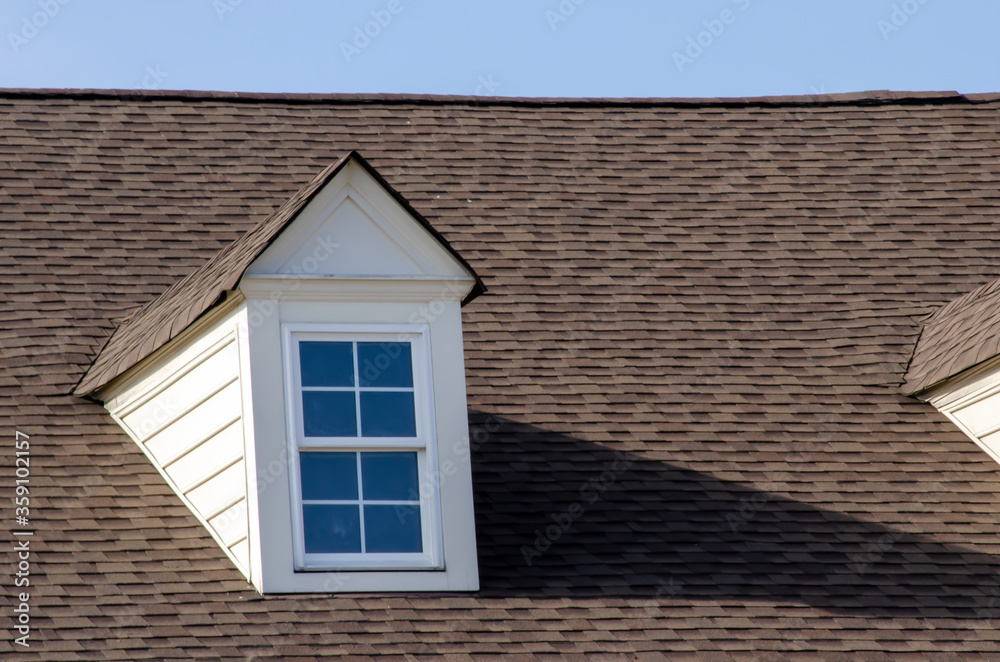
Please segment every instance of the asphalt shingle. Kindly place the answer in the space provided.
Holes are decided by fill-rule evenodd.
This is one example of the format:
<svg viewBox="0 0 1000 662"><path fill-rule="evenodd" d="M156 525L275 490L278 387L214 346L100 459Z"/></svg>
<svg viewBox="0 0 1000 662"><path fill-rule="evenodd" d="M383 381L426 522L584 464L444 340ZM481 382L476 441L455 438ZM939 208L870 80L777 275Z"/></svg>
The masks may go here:
<svg viewBox="0 0 1000 662"><path fill-rule="evenodd" d="M0 94L0 392L3 429L31 434L33 646L18 655L27 660L329 659L336 656L653 659L665 650L704 660L921 659L990 660L1000 656L999 467L933 408L899 392L925 316L999 276L1000 99L990 95L884 94L743 100L507 100L455 98L13 91ZM252 589L102 407L71 393L116 328L278 209L322 169L355 149L467 260L491 290L463 309L482 591L472 594L259 596ZM14 467L0 465L0 496L10 505ZM13 589L0 592L4 613L11 614Z"/></svg>

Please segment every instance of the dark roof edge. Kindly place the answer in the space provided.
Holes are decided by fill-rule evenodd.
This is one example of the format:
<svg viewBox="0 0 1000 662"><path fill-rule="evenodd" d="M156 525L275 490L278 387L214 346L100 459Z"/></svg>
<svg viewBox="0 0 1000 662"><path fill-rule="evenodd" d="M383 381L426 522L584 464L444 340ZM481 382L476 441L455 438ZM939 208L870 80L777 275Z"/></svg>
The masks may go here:
<svg viewBox="0 0 1000 662"><path fill-rule="evenodd" d="M460 305L464 306L480 295L486 292L487 288L473 268L427 220L424 216L411 206L409 202L393 187L384 179L380 173L367 162L356 150L352 150L346 158L346 162L354 158L366 171L371 176L403 207L406 212L416 219L420 225L430 233L469 273L475 279L475 283L467 296L462 301Z"/></svg>
<svg viewBox="0 0 1000 662"><path fill-rule="evenodd" d="M920 326L916 340L913 344L905 366L902 372L902 380L899 386L899 392L908 397L916 397L916 394L923 390L918 384L907 379L914 361L920 342L924 335L927 326L925 320Z"/></svg>
<svg viewBox="0 0 1000 662"><path fill-rule="evenodd" d="M724 107L827 105L916 105L934 103L984 103L1000 101L1000 93L961 94L954 91L897 91L881 90L830 94L703 98L597 98L497 97L418 94L360 94L338 93L323 94L197 91L193 90L139 90L20 88L0 89L0 98L30 97L78 99L222 101L247 103L278 102L289 104L374 104L504 106L713 106Z"/></svg>
<svg viewBox="0 0 1000 662"><path fill-rule="evenodd" d="M124 323L123 321L116 324L99 348L94 354L90 362L82 372L67 395L75 395L85 399L100 403L100 400L94 396L95 389L86 390L88 389L81 390L81 386L88 377L93 366L97 359L108 346L115 335Z"/></svg>

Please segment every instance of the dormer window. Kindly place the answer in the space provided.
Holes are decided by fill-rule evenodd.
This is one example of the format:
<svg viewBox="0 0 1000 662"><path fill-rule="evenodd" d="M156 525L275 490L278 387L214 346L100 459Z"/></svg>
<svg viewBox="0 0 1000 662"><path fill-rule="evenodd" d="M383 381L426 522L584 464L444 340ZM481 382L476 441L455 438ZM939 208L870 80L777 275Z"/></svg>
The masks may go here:
<svg viewBox="0 0 1000 662"><path fill-rule="evenodd" d="M296 569L429 568L440 567L440 537L438 497L432 478L436 459L426 327L408 326L362 327L319 325L287 325L283 328L291 430L293 465L292 487Z"/></svg>
<svg viewBox="0 0 1000 662"><path fill-rule="evenodd" d="M470 267L361 157L353 153L321 173L268 218L123 324L106 344L75 392L100 399L236 566L261 593L478 590L478 583L460 306L484 289Z"/></svg>

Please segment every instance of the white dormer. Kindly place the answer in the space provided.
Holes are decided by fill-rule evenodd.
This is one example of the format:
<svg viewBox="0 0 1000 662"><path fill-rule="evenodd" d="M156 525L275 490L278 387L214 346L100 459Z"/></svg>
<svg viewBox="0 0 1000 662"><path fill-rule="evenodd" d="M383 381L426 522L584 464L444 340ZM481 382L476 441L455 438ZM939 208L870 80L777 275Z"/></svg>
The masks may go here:
<svg viewBox="0 0 1000 662"><path fill-rule="evenodd" d="M262 593L477 590L478 583L460 307L482 287L469 266L359 157L353 154L328 170L264 223L119 329L84 380L83 392L99 397L248 579ZM170 322L181 308L193 321L131 366L115 368L117 357ZM208 282L225 296L200 313L192 300L215 300Z"/></svg>

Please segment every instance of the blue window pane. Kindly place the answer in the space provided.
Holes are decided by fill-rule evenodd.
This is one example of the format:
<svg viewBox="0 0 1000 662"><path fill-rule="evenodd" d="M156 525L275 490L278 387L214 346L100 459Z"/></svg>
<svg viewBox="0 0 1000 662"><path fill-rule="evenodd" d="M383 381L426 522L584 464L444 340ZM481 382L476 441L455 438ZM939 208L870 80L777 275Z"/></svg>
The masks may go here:
<svg viewBox="0 0 1000 662"><path fill-rule="evenodd" d="M305 553L361 553L360 524L360 515L358 506L350 505L334 505L304 504L303 509Z"/></svg>
<svg viewBox="0 0 1000 662"><path fill-rule="evenodd" d="M357 453L309 452L300 452L301 491L303 500L341 500L358 499L357 468Z"/></svg>
<svg viewBox="0 0 1000 662"><path fill-rule="evenodd" d="M348 342L299 342L299 349L302 386L325 386L350 387L354 385L354 361L352 343Z"/></svg>
<svg viewBox="0 0 1000 662"><path fill-rule="evenodd" d="M364 505L366 552L422 552L420 513L419 505Z"/></svg>
<svg viewBox="0 0 1000 662"><path fill-rule="evenodd" d="M417 454L413 452L375 452L377 453L361 453L361 462L363 494L365 500L419 500L417 465Z"/></svg>
<svg viewBox="0 0 1000 662"><path fill-rule="evenodd" d="M414 397L412 392L360 392L360 400L362 437L416 437L415 422Z"/></svg>
<svg viewBox="0 0 1000 662"><path fill-rule="evenodd" d="M355 396L353 391L302 391L304 433L306 437L352 437L357 435Z"/></svg>
<svg viewBox="0 0 1000 662"><path fill-rule="evenodd" d="M358 342L358 368L361 387L413 387L411 348L409 343L400 343L388 342L384 343L364 342Z"/></svg>

